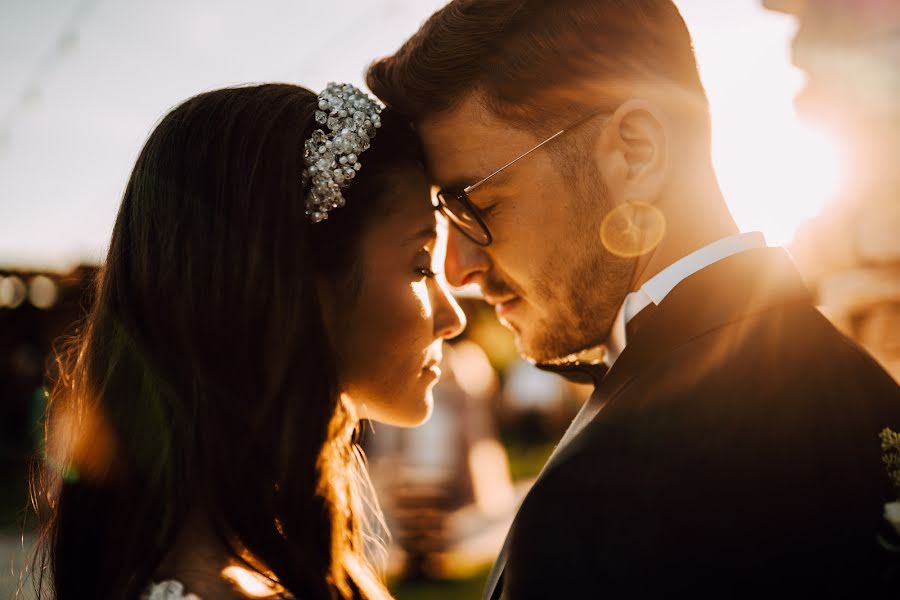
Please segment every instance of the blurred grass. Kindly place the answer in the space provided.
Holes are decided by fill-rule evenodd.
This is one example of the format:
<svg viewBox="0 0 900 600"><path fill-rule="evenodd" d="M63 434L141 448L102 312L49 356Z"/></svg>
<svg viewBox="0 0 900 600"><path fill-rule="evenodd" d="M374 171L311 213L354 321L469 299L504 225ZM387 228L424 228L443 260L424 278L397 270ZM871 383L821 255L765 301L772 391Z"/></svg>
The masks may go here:
<svg viewBox="0 0 900 600"><path fill-rule="evenodd" d="M35 520L29 508L28 491L28 476L26 472L16 469L11 472L5 470L0 478L0 532L7 531L20 531L23 521L28 524L33 525Z"/></svg>
<svg viewBox="0 0 900 600"><path fill-rule="evenodd" d="M464 578L435 581L396 581L391 587L391 591L397 600L476 600L480 598L490 570L490 564Z"/></svg>
<svg viewBox="0 0 900 600"><path fill-rule="evenodd" d="M535 445L529 445L516 441L510 441L505 444L509 460L510 474L513 481L537 477L556 445L556 441L543 442Z"/></svg>

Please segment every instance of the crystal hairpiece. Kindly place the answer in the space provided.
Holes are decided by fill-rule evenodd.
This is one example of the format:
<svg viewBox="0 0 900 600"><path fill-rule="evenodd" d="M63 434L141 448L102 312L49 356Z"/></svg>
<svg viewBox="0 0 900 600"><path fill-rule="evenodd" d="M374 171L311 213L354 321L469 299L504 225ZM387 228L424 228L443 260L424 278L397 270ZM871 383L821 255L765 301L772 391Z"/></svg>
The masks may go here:
<svg viewBox="0 0 900 600"><path fill-rule="evenodd" d="M318 95L318 109L315 114L316 122L328 128L328 133L318 128L304 144L305 167L302 177L304 184L311 183L306 199L306 213L311 222L320 222L327 219L330 211L346 204L340 189L348 186L361 166L359 155L370 147L370 142L381 125L381 106L373 99L351 84L329 83L325 90Z"/></svg>

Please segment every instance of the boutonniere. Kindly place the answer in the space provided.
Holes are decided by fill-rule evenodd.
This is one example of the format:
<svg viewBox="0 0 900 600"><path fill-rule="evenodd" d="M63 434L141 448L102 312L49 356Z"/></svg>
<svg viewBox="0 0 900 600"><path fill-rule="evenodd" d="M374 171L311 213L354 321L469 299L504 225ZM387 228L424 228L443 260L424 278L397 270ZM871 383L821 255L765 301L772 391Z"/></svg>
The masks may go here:
<svg viewBox="0 0 900 600"><path fill-rule="evenodd" d="M887 469L888 475L895 489L898 499L900 499L900 434L886 427L879 435L881 442L882 456L882 460ZM897 533L900 534L900 501L895 501L885 504L884 509L884 514L886 519L892 526Z"/></svg>

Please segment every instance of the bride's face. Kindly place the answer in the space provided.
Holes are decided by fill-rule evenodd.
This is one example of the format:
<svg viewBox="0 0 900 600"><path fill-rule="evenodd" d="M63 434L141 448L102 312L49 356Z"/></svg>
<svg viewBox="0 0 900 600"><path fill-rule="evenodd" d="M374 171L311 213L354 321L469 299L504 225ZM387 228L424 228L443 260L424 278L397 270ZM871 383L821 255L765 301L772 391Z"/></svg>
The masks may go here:
<svg viewBox="0 0 900 600"><path fill-rule="evenodd" d="M381 201L392 207L389 215L378 218L361 240L359 264L362 282L357 296L350 298L347 290L333 290L338 297L335 305L345 307L330 318L338 357L339 382L343 396L355 406L359 416L398 426L413 426L425 421L431 413L433 386L439 378L443 339L458 335L466 325L462 310L449 294L447 281L438 270L443 264L446 241L446 224L439 221L429 202L429 186L423 172L410 168L396 171Z"/></svg>

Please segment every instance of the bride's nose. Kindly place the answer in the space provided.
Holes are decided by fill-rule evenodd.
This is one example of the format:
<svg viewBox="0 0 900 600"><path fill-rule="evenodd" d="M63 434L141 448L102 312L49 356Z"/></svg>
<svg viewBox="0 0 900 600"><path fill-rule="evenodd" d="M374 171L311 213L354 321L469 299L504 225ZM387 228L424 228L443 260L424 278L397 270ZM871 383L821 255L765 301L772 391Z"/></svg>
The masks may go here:
<svg viewBox="0 0 900 600"><path fill-rule="evenodd" d="M449 339L457 336L466 328L466 317L460 306L450 294L446 282L439 281L434 300L434 333L436 338Z"/></svg>

